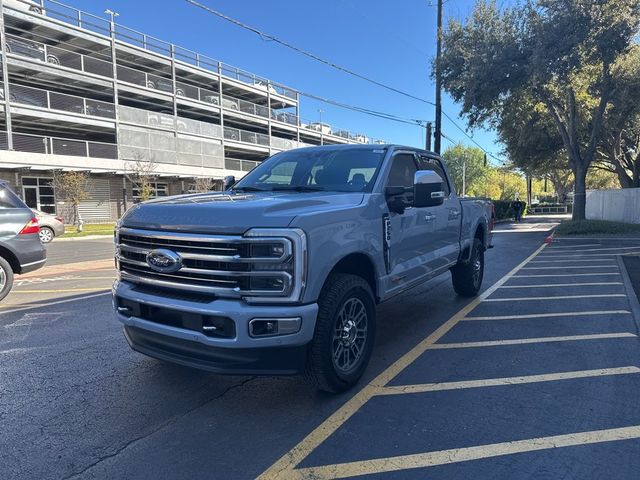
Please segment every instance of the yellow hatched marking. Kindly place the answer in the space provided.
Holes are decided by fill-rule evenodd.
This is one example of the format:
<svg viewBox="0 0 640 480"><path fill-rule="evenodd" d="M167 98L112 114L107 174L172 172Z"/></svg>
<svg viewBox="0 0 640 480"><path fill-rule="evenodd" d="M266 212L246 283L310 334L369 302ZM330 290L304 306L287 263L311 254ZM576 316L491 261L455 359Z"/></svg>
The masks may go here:
<svg viewBox="0 0 640 480"><path fill-rule="evenodd" d="M478 342L469 342L451 343L435 344L429 347L429 349L444 349L467 348L473 348L512 345L530 344L539 343L548 343L570 341L595 340L605 339L626 338L636 337L636 335L628 332L623 332L619 333L598 334L588 335L563 336L549 337L529 338L506 340L502 340Z"/></svg>
<svg viewBox="0 0 640 480"><path fill-rule="evenodd" d="M287 472L286 478L291 480L306 479L323 480L345 478L362 475L383 473L436 466L528 452L607 442L628 440L640 438L640 425L619 428L582 432L492 444L407 455L315 467L304 468Z"/></svg>
<svg viewBox="0 0 640 480"><path fill-rule="evenodd" d="M569 316L582 316L605 315L629 314L632 312L625 310L603 310L601 311L568 312L532 314L516 315L494 316L470 317L465 317L463 321L490 320L508 320L546 318Z"/></svg>
<svg viewBox="0 0 640 480"><path fill-rule="evenodd" d="M485 302L498 302L521 301L528 301L530 300L535 301L546 300L569 299L599 298L625 297L626 299L626 294L597 294L593 295L573 295L557 296L535 297L523 297L501 298L494 298L486 299Z"/></svg>
<svg viewBox="0 0 640 480"><path fill-rule="evenodd" d="M563 287L586 286L595 286L618 285L624 285L624 282L591 282L587 283L575 283L553 284L529 285L514 285L502 286L501 288L505 289L510 288L540 288Z"/></svg>
<svg viewBox="0 0 640 480"><path fill-rule="evenodd" d="M303 470L295 470L296 466L331 435L377 393L379 387L384 386L413 362L437 341L441 338L463 319L486 298L511 278L517 272L540 253L547 245L543 244L527 258L474 300L464 307L431 334L406 353L364 387L295 446L258 477L259 480L299 478L295 476Z"/></svg>
<svg viewBox="0 0 640 480"><path fill-rule="evenodd" d="M500 378L493 378L478 380L424 384L380 387L378 395L391 395L421 393L436 391L465 389L533 383L554 381L574 379L640 373L640 368L633 366L626 367L611 368L564 372L548 374Z"/></svg>

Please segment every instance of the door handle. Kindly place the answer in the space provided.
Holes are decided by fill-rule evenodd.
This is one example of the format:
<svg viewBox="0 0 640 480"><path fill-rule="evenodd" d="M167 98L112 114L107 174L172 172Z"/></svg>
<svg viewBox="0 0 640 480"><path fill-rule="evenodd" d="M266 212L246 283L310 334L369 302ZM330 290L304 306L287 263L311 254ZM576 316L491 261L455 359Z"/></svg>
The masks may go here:
<svg viewBox="0 0 640 480"><path fill-rule="evenodd" d="M435 219L436 217L435 215L431 214L427 214L425 215L425 219L428 223L429 222Z"/></svg>
<svg viewBox="0 0 640 480"><path fill-rule="evenodd" d="M459 217L461 212L458 210L451 210L451 216L452 218L456 218Z"/></svg>

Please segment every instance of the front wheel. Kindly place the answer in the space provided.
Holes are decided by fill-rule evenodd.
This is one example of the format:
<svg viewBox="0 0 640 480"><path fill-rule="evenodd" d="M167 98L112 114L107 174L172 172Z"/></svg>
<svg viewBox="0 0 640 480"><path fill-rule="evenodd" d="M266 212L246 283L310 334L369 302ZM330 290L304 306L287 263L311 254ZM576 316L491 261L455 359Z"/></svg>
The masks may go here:
<svg viewBox="0 0 640 480"><path fill-rule="evenodd" d="M13 278L14 276L13 271L9 263L2 257L0 257L0 301L8 295L11 290L13 283Z"/></svg>
<svg viewBox="0 0 640 480"><path fill-rule="evenodd" d="M345 391L357 383L367 367L373 347L375 335L375 300L369 284L360 277L348 274L332 274L328 279L320 295L318 316L314 335L310 348L305 375L318 389L334 393Z"/></svg>
<svg viewBox="0 0 640 480"><path fill-rule="evenodd" d="M461 261L451 269L452 278L454 290L461 296L470 297L476 296L481 287L484 273L484 248L482 242L477 238L475 238L472 247L471 256L469 261Z"/></svg>

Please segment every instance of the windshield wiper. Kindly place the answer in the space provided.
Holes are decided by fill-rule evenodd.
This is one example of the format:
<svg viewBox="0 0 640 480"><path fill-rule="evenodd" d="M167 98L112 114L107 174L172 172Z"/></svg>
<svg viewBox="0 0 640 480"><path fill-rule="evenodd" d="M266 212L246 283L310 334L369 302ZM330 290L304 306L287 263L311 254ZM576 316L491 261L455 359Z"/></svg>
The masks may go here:
<svg viewBox="0 0 640 480"><path fill-rule="evenodd" d="M273 188L272 191L287 191L304 192L327 191L323 187L306 185L300 185L298 186L278 186Z"/></svg>

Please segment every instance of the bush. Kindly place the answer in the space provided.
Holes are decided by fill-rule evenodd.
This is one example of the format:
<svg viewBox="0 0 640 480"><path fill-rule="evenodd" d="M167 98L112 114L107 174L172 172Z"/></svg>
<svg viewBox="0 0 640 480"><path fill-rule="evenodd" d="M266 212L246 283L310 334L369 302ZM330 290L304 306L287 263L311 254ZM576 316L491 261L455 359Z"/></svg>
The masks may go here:
<svg viewBox="0 0 640 480"><path fill-rule="evenodd" d="M620 222L597 220L577 220L575 221L566 221L561 223L555 230L555 234L560 236L565 235L580 235L609 234L613 235L628 234L640 234L640 225Z"/></svg>
<svg viewBox="0 0 640 480"><path fill-rule="evenodd" d="M496 220L504 220L508 219L515 218L515 214L512 207L512 201L498 200L493 201L495 208ZM525 216L527 212L527 204L525 201L521 201L524 205L524 209L522 215Z"/></svg>

